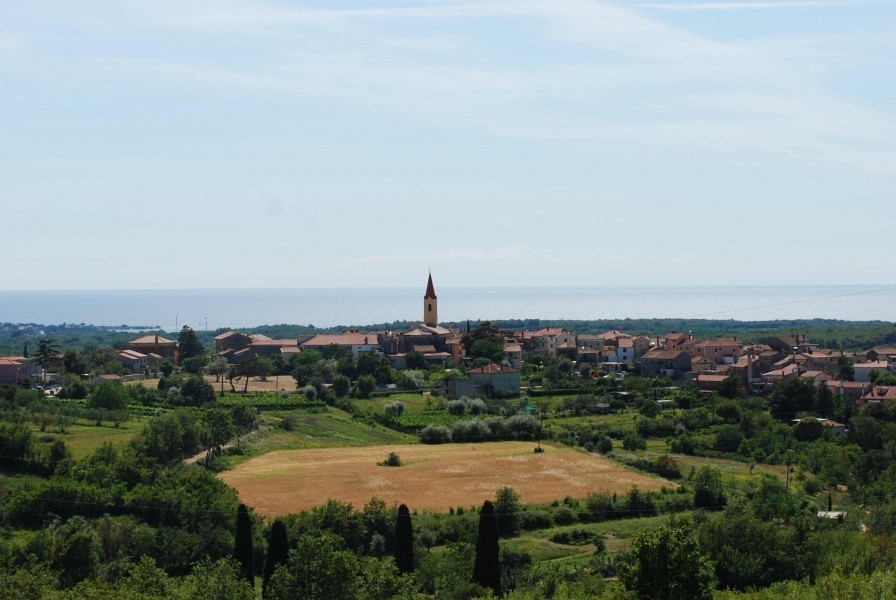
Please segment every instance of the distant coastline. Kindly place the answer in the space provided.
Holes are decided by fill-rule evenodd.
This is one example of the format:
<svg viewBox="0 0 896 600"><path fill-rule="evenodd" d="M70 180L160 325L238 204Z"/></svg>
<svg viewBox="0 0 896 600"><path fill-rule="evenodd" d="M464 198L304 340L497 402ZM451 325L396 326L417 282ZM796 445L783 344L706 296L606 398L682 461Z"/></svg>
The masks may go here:
<svg viewBox="0 0 896 600"><path fill-rule="evenodd" d="M531 319L554 320L691 319L750 321L770 321L819 318L847 321L896 321L896 286L870 284L861 286L743 286L693 287L439 288L440 316L443 321ZM49 291L0 291L0 322L37 323L87 323L102 327L136 329L130 323L150 323L170 332L186 324L198 330L232 327L240 328L289 323L323 328L417 320L422 292L417 288L304 288L294 289Z"/></svg>

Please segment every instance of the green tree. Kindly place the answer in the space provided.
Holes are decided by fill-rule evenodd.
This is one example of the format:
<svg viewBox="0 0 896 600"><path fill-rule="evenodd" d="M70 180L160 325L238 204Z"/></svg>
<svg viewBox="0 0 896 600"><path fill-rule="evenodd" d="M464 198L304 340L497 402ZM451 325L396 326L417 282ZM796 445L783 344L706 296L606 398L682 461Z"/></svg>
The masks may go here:
<svg viewBox="0 0 896 600"><path fill-rule="evenodd" d="M406 365L408 369L426 369L426 364L424 355L420 352L415 350L412 350L405 355Z"/></svg>
<svg viewBox="0 0 896 600"><path fill-rule="evenodd" d="M412 573L414 569L413 531L410 512L406 504L400 505L396 516L394 556L396 566L400 573Z"/></svg>
<svg viewBox="0 0 896 600"><path fill-rule="evenodd" d="M167 360L163 360L159 366L159 370L164 377L168 377L172 374L174 370L174 364Z"/></svg>
<svg viewBox="0 0 896 600"><path fill-rule="evenodd" d="M362 398L369 398L370 394L376 389L376 380L370 375L364 375L358 378L357 384L358 390Z"/></svg>
<svg viewBox="0 0 896 600"><path fill-rule="evenodd" d="M305 600L355 600L358 590L359 561L353 553L345 549L341 539L330 533L319 535L306 534L298 538L295 549L290 550L288 564L276 568L269 585L269 598L279 600L291 600L297 598Z"/></svg>
<svg viewBox="0 0 896 600"><path fill-rule="evenodd" d="M504 337L497 325L494 324L489 321L482 321L476 328L462 336L462 343L468 355L472 352L472 348L474 343L479 340L488 340L492 342L502 344L502 352L503 350L503 341Z"/></svg>
<svg viewBox="0 0 896 600"><path fill-rule="evenodd" d="M337 397L342 398L348 395L351 387L351 382L349 378L341 374L336 374L333 378L332 388Z"/></svg>
<svg viewBox="0 0 896 600"><path fill-rule="evenodd" d="M231 558L222 559L214 563L210 558L205 558L196 565L190 575L185 578L181 589L182 597L194 600L255 600L255 594L251 586L241 577L239 564Z"/></svg>
<svg viewBox="0 0 896 600"><path fill-rule="evenodd" d="M248 510L245 504L240 504L237 511L234 547L234 558L239 565L241 578L249 582L254 588L253 558L254 552L253 548L252 529L252 525Z"/></svg>
<svg viewBox="0 0 896 600"><path fill-rule="evenodd" d="M474 358L484 358L494 363L501 363L504 358L504 347L503 342L498 342L487 339L478 339L473 342L470 349L470 356Z"/></svg>
<svg viewBox="0 0 896 600"><path fill-rule="evenodd" d="M640 533L634 539L631 547L632 565L624 570L622 578L626 588L635 592L639 598L654 600L708 600L712 598L713 572L711 562L702 552L686 527L676 524Z"/></svg>
<svg viewBox="0 0 896 600"><path fill-rule="evenodd" d="M799 421L794 427L793 434L795 439L805 442L814 441L820 437L824 431L824 425L814 417L807 417Z"/></svg>
<svg viewBox="0 0 896 600"><path fill-rule="evenodd" d="M480 512L478 535L476 543L475 559L472 578L474 582L493 591L495 595L501 595L501 577L499 553L499 538L497 520L493 503L489 501L485 501Z"/></svg>
<svg viewBox="0 0 896 600"><path fill-rule="evenodd" d="M113 411L123 410L127 408L129 397L128 393L120 383L114 382L104 382L93 389L88 398L88 407L96 409L103 409Z"/></svg>
<svg viewBox="0 0 896 600"><path fill-rule="evenodd" d="M84 359L80 356L76 350L68 350L64 352L63 361L63 368L66 373L81 375L87 371L87 365Z"/></svg>
<svg viewBox="0 0 896 600"><path fill-rule="evenodd" d="M722 483L720 471L711 467L704 465L695 474L692 481L695 490L694 497L694 506L697 508L704 508L715 509L720 508L727 502Z"/></svg>
<svg viewBox="0 0 896 600"><path fill-rule="evenodd" d="M521 503L519 494L513 489L509 487L503 487L497 492L495 504L494 503L497 519L498 529L501 535L507 536L514 534L517 530L517 526L518 514L521 508Z"/></svg>
<svg viewBox="0 0 896 600"><path fill-rule="evenodd" d="M790 420L799 412L811 411L815 403L816 391L812 381L798 378L791 378L777 385L770 396L770 411L774 417L784 421Z"/></svg>
<svg viewBox="0 0 896 600"><path fill-rule="evenodd" d="M221 446L227 443L234 434L233 425L229 411L222 409L207 409L202 413L200 439L204 448L206 448L206 464L209 464L213 453L219 450Z"/></svg>
<svg viewBox="0 0 896 600"><path fill-rule="evenodd" d="M844 355L840 355L837 359L837 370L836 379L846 381L854 381L855 373L854 367L852 361Z"/></svg>
<svg viewBox="0 0 896 600"><path fill-rule="evenodd" d="M33 354L31 358L33 362L41 366L44 372L43 376L45 379L47 369L59 359L59 355L62 349L61 345L55 342L54 338L46 338L38 341L38 347Z"/></svg>
<svg viewBox="0 0 896 600"><path fill-rule="evenodd" d="M244 404L235 405L231 410L231 415L236 435L238 449L240 446L240 437L241 433L251 431L255 426L257 422L257 415L254 407Z"/></svg>
<svg viewBox="0 0 896 600"><path fill-rule="evenodd" d="M198 336L189 326L184 325L180 332L178 340L178 360L182 363L188 359L205 355L205 349Z"/></svg>
<svg viewBox="0 0 896 600"><path fill-rule="evenodd" d="M289 556L289 545L286 527L280 519L276 519L272 526L270 538L265 559L262 584L262 598L268 598L270 580L278 566L287 564Z"/></svg>
<svg viewBox="0 0 896 600"><path fill-rule="evenodd" d="M733 375L725 378L719 385L718 392L722 397L730 399L741 398L744 394L744 388L741 379L738 377Z"/></svg>

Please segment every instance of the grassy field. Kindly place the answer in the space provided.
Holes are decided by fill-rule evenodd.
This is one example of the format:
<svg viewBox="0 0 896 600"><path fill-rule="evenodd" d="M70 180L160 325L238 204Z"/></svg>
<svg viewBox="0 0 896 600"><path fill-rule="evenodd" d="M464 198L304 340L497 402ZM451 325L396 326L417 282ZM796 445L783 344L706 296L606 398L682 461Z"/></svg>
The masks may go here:
<svg viewBox="0 0 896 600"><path fill-rule="evenodd" d="M660 515L652 517L605 521L597 523L579 524L534 531L524 533L518 537L502 541L502 545L517 550L523 550L531 554L534 562L553 561L572 564L592 557L596 549L593 544L577 546L554 543L550 539L553 535L562 531L583 530L593 533L604 535L606 539L606 547L609 552L618 552L628 549L632 539L637 533L662 526L669 522L669 515ZM690 513L686 512L676 516L686 517Z"/></svg>
<svg viewBox="0 0 896 600"><path fill-rule="evenodd" d="M494 497L497 490L505 486L514 487L525 503L543 503L568 496L583 498L595 491L627 493L634 484L644 491L657 490L664 485L674 487L668 481L629 470L610 460L563 446L546 445L546 453L534 455L532 442L502 442L481 444L415 445L386 445L361 447L278 451L255 457L220 475L223 480L237 489L243 501L253 506L260 515L279 515L319 505L332 497L360 507L374 495L390 503L406 503L413 508L446 511L452 506L470 506ZM398 452L404 464L400 467L377 466L391 452Z"/></svg>
<svg viewBox="0 0 896 600"><path fill-rule="evenodd" d="M765 473L774 475L783 480L786 478L786 467L781 465L754 464L726 459L701 457L670 453L667 442L660 440L648 440L646 451L635 452L622 449L621 443L614 442L614 454L621 456L638 456L646 458L655 458L662 455L672 456L681 468L683 474L687 476L691 468L698 469L702 466L707 465L720 470L724 484L741 484L753 477Z"/></svg>
<svg viewBox="0 0 896 600"><path fill-rule="evenodd" d="M417 443L418 437L401 433L379 425L373 425L354 419L343 411L333 408L328 408L324 411L312 412L301 410L264 412L260 421L263 431L252 437L250 442L243 446L242 454L228 456L224 457L225 467L232 468L251 459L271 452L308 449L355 447L389 444L406 444ZM292 430L283 430L281 422L287 418L292 424Z"/></svg>
<svg viewBox="0 0 896 600"><path fill-rule="evenodd" d="M73 425L66 427L66 433L60 433L55 426L49 426L45 432L40 432L36 426L31 428L36 437L51 436L56 440L62 440L75 458L81 458L90 454L107 441L116 444L123 444L142 431L144 423L136 421L125 421L117 428L109 424L98 426L79 418ZM51 439L45 443L51 443Z"/></svg>

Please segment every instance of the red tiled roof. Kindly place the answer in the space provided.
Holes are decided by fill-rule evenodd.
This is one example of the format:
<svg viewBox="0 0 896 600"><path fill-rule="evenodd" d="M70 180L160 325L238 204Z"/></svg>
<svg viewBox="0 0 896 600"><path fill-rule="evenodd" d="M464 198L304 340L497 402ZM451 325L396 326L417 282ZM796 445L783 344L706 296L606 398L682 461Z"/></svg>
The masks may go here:
<svg viewBox="0 0 896 600"><path fill-rule="evenodd" d="M216 340L222 340L238 334L238 332L232 331L228 331L213 337Z"/></svg>
<svg viewBox="0 0 896 600"><path fill-rule="evenodd" d="M151 335L147 335L134 340L129 343L132 344L139 344L143 345L152 344L173 344L177 342L167 339L161 336Z"/></svg>
<svg viewBox="0 0 896 600"><path fill-rule="evenodd" d="M515 373L519 371L499 364L491 363L481 367L467 370L467 374L486 374L509 373Z"/></svg>
<svg viewBox="0 0 896 600"><path fill-rule="evenodd" d="M352 332L339 334L318 334L299 345L302 347L327 347L331 345L350 346L377 345L378 343L376 336L362 333Z"/></svg>
<svg viewBox="0 0 896 600"><path fill-rule="evenodd" d="M654 348L642 356L641 360L671 360L676 358L683 354L687 354L682 350L667 350Z"/></svg>
<svg viewBox="0 0 896 600"><path fill-rule="evenodd" d="M297 339L291 338L289 339L277 339L257 340L252 342L250 346L257 347L262 347L279 346L283 347L296 346L298 345Z"/></svg>

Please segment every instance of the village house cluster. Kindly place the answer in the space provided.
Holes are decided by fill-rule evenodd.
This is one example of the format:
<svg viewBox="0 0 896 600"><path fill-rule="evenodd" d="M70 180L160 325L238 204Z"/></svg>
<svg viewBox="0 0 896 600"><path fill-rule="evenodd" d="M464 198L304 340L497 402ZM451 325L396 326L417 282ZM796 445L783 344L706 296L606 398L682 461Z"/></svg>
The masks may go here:
<svg viewBox="0 0 896 600"><path fill-rule="evenodd" d="M693 382L702 391L713 392L730 376L739 378L745 390L755 394L768 394L781 382L795 378L811 379L815 383L828 385L835 394L845 395L859 404L896 400L896 386L873 385L871 372L896 372L896 348L878 348L860 352L846 352L824 349L797 334L773 337L765 344L744 344L736 338L697 339L690 334L675 332L660 336L633 335L617 329L600 334L580 334L561 328L545 328L534 331L502 331L504 352L502 363L467 369L467 378L450 381L447 392L452 397L475 394L520 394L520 370L524 361L534 353L574 361L579 371L595 371L622 377L634 371L646 377L667 377L678 382ZM215 352L230 364L279 355L287 362L294 354L314 349L326 356L336 347L356 357L371 351L388 358L394 369L406 368L409 353L419 353L427 366L444 366L468 361L462 341L464 330L447 328L439 324L437 295L430 275L423 300L423 319L405 331L346 331L335 334L309 334L287 339L272 339L263 335L229 331L215 336ZM117 355L120 363L136 374L157 370L162 361L178 362L178 342L153 333L133 340ZM39 373L39 368L26 357L0 357L0 383L15 382ZM852 365L855 374L852 381L839 380L838 369L844 359Z"/></svg>

